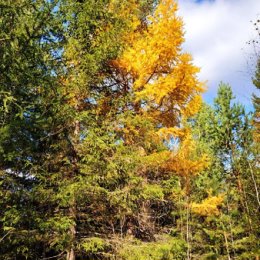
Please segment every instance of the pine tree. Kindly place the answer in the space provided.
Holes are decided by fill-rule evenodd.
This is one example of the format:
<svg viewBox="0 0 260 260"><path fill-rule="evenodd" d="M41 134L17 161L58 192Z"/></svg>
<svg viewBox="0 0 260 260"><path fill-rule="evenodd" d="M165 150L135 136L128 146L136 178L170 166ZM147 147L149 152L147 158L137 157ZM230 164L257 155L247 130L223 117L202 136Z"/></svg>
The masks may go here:
<svg viewBox="0 0 260 260"><path fill-rule="evenodd" d="M195 215L201 218L195 219L193 229L194 234L195 252L199 251L201 255L205 254L205 257L219 257L224 255L229 259L235 257L239 259L249 259L257 255L257 241L256 243L258 221L255 217L259 208L252 205L252 200L256 206L257 200L256 193L252 194L256 183L255 170L250 165L255 165L256 159L254 152L252 136L252 127L250 123L250 116L246 114L242 105L235 103L231 88L227 85L221 84L218 91L218 95L214 102L214 108L204 105L193 123L194 129L194 135L196 139L200 140L201 149L207 151L211 158L211 166L205 173L199 176L193 188L195 198L198 202L192 204L192 210ZM205 246L201 247L204 239Z"/></svg>

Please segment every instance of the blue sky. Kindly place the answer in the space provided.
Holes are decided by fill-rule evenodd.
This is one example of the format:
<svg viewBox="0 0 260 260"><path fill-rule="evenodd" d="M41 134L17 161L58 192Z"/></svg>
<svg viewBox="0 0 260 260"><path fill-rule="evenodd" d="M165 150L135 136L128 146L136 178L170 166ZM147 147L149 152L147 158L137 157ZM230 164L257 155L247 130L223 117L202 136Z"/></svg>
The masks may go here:
<svg viewBox="0 0 260 260"><path fill-rule="evenodd" d="M229 83L232 87L238 101L242 103L250 110L251 104L251 94L255 89L251 82L253 66L248 66L248 62L252 63L249 56L254 52L251 46L246 44L247 41L256 37L253 25L250 21L253 21L260 18L260 0L179 0L179 13L183 18L185 25L185 35L186 41L183 47L185 51L189 52L193 55L195 64L202 69L199 75L200 79L207 82L208 91L203 95L206 101L211 103L216 94L217 88L220 82Z"/></svg>

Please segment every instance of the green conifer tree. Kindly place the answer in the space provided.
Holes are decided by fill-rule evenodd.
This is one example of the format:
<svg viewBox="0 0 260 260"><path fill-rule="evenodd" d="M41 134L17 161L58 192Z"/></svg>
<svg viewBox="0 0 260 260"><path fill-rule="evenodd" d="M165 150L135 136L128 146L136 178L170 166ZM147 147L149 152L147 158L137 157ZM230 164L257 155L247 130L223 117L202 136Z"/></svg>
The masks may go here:
<svg viewBox="0 0 260 260"><path fill-rule="evenodd" d="M220 84L217 97L215 98L213 108L205 104L193 123L194 131L194 137L199 140L201 149L206 149L207 153L211 155L211 165L209 169L199 176L194 185L194 192L195 200L204 202L194 210L194 214L201 217L198 219L194 218L194 244L195 254L198 252L203 255L203 250L206 257L220 257L224 256L230 259L234 257L241 259L249 259L257 255L257 226L259 226L259 222L256 218L258 207L253 205L252 202L256 205L257 201L256 193L251 192L255 190L254 186L257 185L255 175L256 168L252 167L256 162L252 134L252 126L250 123L250 115L246 114L242 105L234 102L234 98L230 85ZM213 196L223 196L223 202L219 205L222 209L215 215L207 214L202 211L202 206L207 207L205 200Z"/></svg>

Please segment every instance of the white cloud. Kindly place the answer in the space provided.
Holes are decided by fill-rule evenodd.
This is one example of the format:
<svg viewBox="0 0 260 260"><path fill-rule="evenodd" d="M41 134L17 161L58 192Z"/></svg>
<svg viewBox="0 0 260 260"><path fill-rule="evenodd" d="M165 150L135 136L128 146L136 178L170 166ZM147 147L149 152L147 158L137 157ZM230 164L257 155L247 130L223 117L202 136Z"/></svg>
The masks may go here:
<svg viewBox="0 0 260 260"><path fill-rule="evenodd" d="M183 49L193 54L195 64L201 68L200 79L208 81L208 91L205 98L212 101L212 97L216 95L216 90L220 81L223 81L231 84L238 99L246 105L249 105L251 101L251 94L254 89L251 80L252 74L249 73L247 63L249 58L246 53L246 48L250 48L245 43L252 38L254 29L250 20L254 20L259 17L260 9L260 0L219 0L211 1L205 0L198 3L194 0L179 0L179 13L183 18L185 25L185 36L186 42Z"/></svg>

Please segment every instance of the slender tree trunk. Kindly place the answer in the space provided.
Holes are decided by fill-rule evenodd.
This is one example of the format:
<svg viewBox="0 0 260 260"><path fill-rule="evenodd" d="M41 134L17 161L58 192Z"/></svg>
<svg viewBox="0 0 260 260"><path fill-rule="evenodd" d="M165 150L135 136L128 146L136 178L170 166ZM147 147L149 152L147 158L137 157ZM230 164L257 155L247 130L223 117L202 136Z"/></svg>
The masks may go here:
<svg viewBox="0 0 260 260"><path fill-rule="evenodd" d="M232 232L233 228L232 219L231 217L230 220L228 222L229 227L230 231L231 242L232 248L231 248L234 255L235 256L234 246L234 242L233 231ZM227 199L227 207L228 215L230 215L230 210L231 212L229 204L229 199Z"/></svg>
<svg viewBox="0 0 260 260"><path fill-rule="evenodd" d="M249 223L250 232L252 233L253 228L252 227L252 220L250 214L249 206L248 205L246 193L244 189L243 188L243 192L245 203L247 215L248 225Z"/></svg>
<svg viewBox="0 0 260 260"><path fill-rule="evenodd" d="M66 260L75 260L75 253L73 248L71 248L71 249L68 253L67 251L67 255Z"/></svg>
<svg viewBox="0 0 260 260"><path fill-rule="evenodd" d="M70 247L67 251L67 253L66 260L75 260L76 258L74 247L74 245L76 238L76 224L72 224L74 225L71 225L70 230L69 230L71 242ZM69 213L72 220L73 218L73 221L76 221L76 210L75 203L73 203L73 204L69 209Z"/></svg>
<svg viewBox="0 0 260 260"><path fill-rule="evenodd" d="M226 232L225 231L223 232L224 236L226 249L228 256L228 260L231 260L231 257L230 256L228 242Z"/></svg>
<svg viewBox="0 0 260 260"><path fill-rule="evenodd" d="M179 212L180 220L178 222L178 227L179 227L182 239L185 239L185 232L182 230L184 230L183 225L183 217L185 213L183 213L185 209L183 203L183 197L179 196ZM181 183L179 181L179 187L182 189Z"/></svg>
<svg viewBox="0 0 260 260"><path fill-rule="evenodd" d="M248 162L250 170L252 181L253 181L256 195L256 198L258 203L258 207L260 208L260 204L259 193L257 185L254 174L252 167L250 162Z"/></svg>
<svg viewBox="0 0 260 260"><path fill-rule="evenodd" d="M190 233L189 222L189 198L187 195L186 200L187 205L186 212L186 234L187 250L187 260L190 260L191 259L190 254L190 236L189 231Z"/></svg>
<svg viewBox="0 0 260 260"><path fill-rule="evenodd" d="M237 181L239 194L239 198L242 206L242 209L245 213L250 230L251 232L252 230L252 228L250 214L248 205L247 200L247 199L244 186L242 181L240 171L238 170L234 170Z"/></svg>
<svg viewBox="0 0 260 260"><path fill-rule="evenodd" d="M69 248L67 252L66 260L74 260L76 259L76 255L74 247L75 246L76 238L76 219L77 215L76 208L76 204L75 195L73 195L73 200L71 205L69 209L69 216L73 222L69 230L71 243ZM73 167L72 174L72 178L77 174L78 170L78 163L77 150L77 146L79 143L80 126L80 122L79 120L75 120L74 125L74 130L72 142L72 147L74 156L73 157L72 161ZM79 99L75 108L78 112L78 105Z"/></svg>

